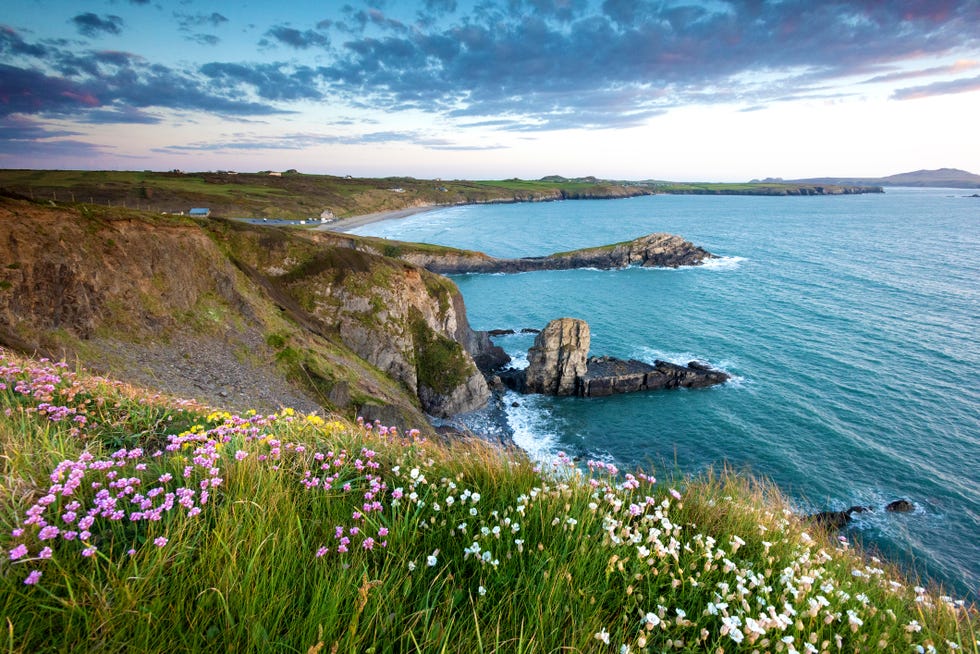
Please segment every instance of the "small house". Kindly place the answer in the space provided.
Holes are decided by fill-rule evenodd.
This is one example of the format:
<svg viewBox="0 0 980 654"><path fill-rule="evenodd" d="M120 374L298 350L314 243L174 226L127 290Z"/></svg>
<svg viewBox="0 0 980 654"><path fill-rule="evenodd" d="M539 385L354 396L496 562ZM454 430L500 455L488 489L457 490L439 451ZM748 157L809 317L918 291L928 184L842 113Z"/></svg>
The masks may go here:
<svg viewBox="0 0 980 654"><path fill-rule="evenodd" d="M208 208L191 208L188 214L192 217L203 217L205 218L210 216L211 210Z"/></svg>

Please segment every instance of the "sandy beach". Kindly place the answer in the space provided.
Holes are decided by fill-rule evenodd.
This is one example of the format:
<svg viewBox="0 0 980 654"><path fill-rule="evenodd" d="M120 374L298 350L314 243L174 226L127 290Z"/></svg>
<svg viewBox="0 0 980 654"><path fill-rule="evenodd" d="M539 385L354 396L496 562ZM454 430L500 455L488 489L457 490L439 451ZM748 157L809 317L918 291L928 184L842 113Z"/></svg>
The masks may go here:
<svg viewBox="0 0 980 654"><path fill-rule="evenodd" d="M402 209L385 211L349 217L341 219L336 222L318 226L316 230L326 230L340 232L346 232L359 227L372 223L387 220L398 219L441 208L440 206L433 205L431 206L424 206L410 207Z"/></svg>

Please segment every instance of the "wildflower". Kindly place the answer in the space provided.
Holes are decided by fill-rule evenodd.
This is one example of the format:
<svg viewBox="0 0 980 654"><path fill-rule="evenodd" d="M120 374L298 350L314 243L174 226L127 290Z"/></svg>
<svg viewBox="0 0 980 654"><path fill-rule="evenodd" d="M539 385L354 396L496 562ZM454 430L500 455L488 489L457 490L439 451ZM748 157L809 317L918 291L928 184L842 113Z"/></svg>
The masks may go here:
<svg viewBox="0 0 980 654"><path fill-rule="evenodd" d="M36 585L40 579L42 575L41 571L37 570L32 570L29 574L25 579L23 583L26 585Z"/></svg>
<svg viewBox="0 0 980 654"><path fill-rule="evenodd" d="M652 630L661 623L661 619L656 613L652 612L648 612L644 618L645 626L647 630Z"/></svg>
<svg viewBox="0 0 980 654"><path fill-rule="evenodd" d="M438 548L432 554L427 557L426 562L429 567L435 567L438 562L437 556L439 552Z"/></svg>
<svg viewBox="0 0 980 654"><path fill-rule="evenodd" d="M248 452L241 450L237 450L234 456L235 456L236 461L241 461L245 459L248 455Z"/></svg>
<svg viewBox="0 0 980 654"><path fill-rule="evenodd" d="M81 554L85 557L92 557L95 553L97 551L97 547L93 546L90 546L82 550Z"/></svg>
<svg viewBox="0 0 980 654"><path fill-rule="evenodd" d="M168 544L168 539L162 536L155 539L154 540L154 544L158 547L163 547Z"/></svg>
<svg viewBox="0 0 980 654"><path fill-rule="evenodd" d="M487 592L486 588L484 586L480 585L478 588L478 594L481 596L485 596Z"/></svg>
<svg viewBox="0 0 980 654"><path fill-rule="evenodd" d="M594 638L602 642L607 645L609 644L610 640L608 631L604 628L602 628L601 631L594 634Z"/></svg>
<svg viewBox="0 0 980 654"><path fill-rule="evenodd" d="M316 557L318 558L322 557L328 552L328 548L324 546L320 546L322 547L319 547L316 553Z"/></svg>
<svg viewBox="0 0 980 654"><path fill-rule="evenodd" d="M680 500L681 498L681 494L676 490L672 488L668 490L671 496L673 496L676 500Z"/></svg>
<svg viewBox="0 0 980 654"><path fill-rule="evenodd" d="M409 561L407 565L408 569L410 572L415 570L416 569L416 565L414 561Z"/></svg>
<svg viewBox="0 0 980 654"><path fill-rule="evenodd" d="M9 556L10 560L16 560L28 554L28 549L25 544L20 544L10 551Z"/></svg>
<svg viewBox="0 0 980 654"><path fill-rule="evenodd" d="M50 559L52 556L52 549L49 547L45 547L39 552L38 557L42 559Z"/></svg>

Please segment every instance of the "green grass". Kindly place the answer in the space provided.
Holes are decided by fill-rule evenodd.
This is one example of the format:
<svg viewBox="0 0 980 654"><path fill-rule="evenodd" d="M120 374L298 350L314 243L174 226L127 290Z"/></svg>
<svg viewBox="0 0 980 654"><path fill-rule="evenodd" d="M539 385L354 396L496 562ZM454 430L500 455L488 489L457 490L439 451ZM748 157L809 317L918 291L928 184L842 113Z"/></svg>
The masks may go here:
<svg viewBox="0 0 980 654"><path fill-rule="evenodd" d="M284 412L268 416L234 416L168 400L54 365L1 354L0 368L0 623L7 652L81 651L390 652L878 652L977 651L977 612L901 579L894 570L798 522L773 487L727 473L688 480L677 492L643 474L625 475L599 462L580 466L563 457L541 470L518 453L475 442L425 443L409 432ZM25 524L33 514L64 530L89 532L82 537L39 540L39 524ZM78 524L98 499L99 507L89 525ZM131 502L137 492L148 499L145 509ZM132 513L146 511L160 519L132 519ZM33 570L41 574L36 584L24 584ZM167 493L174 493L174 508L165 510Z"/></svg>

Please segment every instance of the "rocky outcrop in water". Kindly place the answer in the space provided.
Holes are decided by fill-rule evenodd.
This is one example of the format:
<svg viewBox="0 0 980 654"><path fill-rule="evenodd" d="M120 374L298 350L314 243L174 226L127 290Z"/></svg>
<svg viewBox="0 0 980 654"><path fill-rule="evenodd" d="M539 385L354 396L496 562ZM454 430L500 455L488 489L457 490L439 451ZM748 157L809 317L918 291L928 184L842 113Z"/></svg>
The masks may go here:
<svg viewBox="0 0 980 654"><path fill-rule="evenodd" d="M497 375L503 384L519 392L566 396L598 397L641 391L680 388L700 388L722 383L731 378L728 374L693 361L685 366L658 360L653 365L635 360L624 360L611 357L588 357L590 338L589 325L584 321L571 318L561 318L551 322L540 332L528 354L529 365L526 370L507 369Z"/></svg>
<svg viewBox="0 0 980 654"><path fill-rule="evenodd" d="M839 529L850 523L852 519L852 514L870 511L870 508L859 506L854 506L842 511L829 511L821 512L807 516L807 518L819 526L829 529Z"/></svg>
<svg viewBox="0 0 980 654"><path fill-rule="evenodd" d="M594 397L639 391L682 388L701 388L725 382L731 377L727 374L695 361L689 362L686 366L658 360L652 365L634 360L624 360L611 357L593 357L588 360L587 371L580 379L579 396Z"/></svg>

